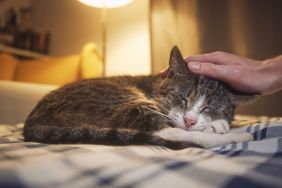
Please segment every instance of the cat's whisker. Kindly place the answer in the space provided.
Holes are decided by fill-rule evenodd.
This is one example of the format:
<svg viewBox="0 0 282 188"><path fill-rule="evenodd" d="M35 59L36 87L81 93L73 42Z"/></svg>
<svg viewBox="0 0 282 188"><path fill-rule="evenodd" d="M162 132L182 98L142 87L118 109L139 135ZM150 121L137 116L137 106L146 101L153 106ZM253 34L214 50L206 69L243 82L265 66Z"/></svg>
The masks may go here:
<svg viewBox="0 0 282 188"><path fill-rule="evenodd" d="M170 110L169 109L160 107L161 110L165 112L169 112Z"/></svg>
<svg viewBox="0 0 282 188"><path fill-rule="evenodd" d="M166 115L156 111L152 110L150 110L150 111L159 116L167 119L170 119L170 117Z"/></svg>
<svg viewBox="0 0 282 188"><path fill-rule="evenodd" d="M171 110L164 107L160 106L159 107L162 112L164 112L168 114L170 111Z"/></svg>
<svg viewBox="0 0 282 188"><path fill-rule="evenodd" d="M169 117L169 116L161 112L160 112L150 109L151 111L159 114L163 116Z"/></svg>
<svg viewBox="0 0 282 188"><path fill-rule="evenodd" d="M160 109L166 112L167 112L171 111L163 105L159 104L157 104ZM168 105L167 104L167 106L168 106Z"/></svg>
<svg viewBox="0 0 282 188"><path fill-rule="evenodd" d="M154 110L148 107L144 106L146 109L156 114L157 115L159 115L161 117L165 117L165 118L169 119L171 118L167 115L160 112Z"/></svg>

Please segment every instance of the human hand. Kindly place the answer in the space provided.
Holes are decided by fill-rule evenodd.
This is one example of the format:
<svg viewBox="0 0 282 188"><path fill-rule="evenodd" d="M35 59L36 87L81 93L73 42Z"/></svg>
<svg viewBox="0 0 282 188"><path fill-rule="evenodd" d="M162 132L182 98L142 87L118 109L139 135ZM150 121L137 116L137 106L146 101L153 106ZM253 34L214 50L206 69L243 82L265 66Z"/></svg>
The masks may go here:
<svg viewBox="0 0 282 188"><path fill-rule="evenodd" d="M188 64L189 69L194 73L204 75L216 79L224 81L232 87L238 90L246 93L259 94L269 94L277 91L282 88L282 56L274 60L259 61L241 57L231 54L223 52L214 52L214 53L192 56L185 58L185 60Z"/></svg>

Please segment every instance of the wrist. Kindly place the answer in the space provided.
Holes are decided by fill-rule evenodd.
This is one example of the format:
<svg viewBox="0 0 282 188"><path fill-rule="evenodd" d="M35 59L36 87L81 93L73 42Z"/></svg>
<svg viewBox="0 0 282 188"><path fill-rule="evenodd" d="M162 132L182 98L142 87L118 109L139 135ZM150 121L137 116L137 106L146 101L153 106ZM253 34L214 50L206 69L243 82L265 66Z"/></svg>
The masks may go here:
<svg viewBox="0 0 282 188"><path fill-rule="evenodd" d="M273 59L269 59L262 62L261 69L262 73L261 76L263 76L265 80L265 87L263 91L262 90L262 94L271 94L278 91L282 89L282 56L280 56L278 57Z"/></svg>

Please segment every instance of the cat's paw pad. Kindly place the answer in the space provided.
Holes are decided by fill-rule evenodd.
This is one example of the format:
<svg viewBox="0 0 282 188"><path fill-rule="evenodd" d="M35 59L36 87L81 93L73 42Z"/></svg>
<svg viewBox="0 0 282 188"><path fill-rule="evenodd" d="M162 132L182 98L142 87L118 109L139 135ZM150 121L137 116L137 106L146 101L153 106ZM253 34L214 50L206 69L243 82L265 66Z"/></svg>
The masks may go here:
<svg viewBox="0 0 282 188"><path fill-rule="evenodd" d="M229 132L230 128L230 127L227 121L225 120L216 120L211 122L210 122L209 126L202 131L204 132L215 133L220 134L224 134Z"/></svg>

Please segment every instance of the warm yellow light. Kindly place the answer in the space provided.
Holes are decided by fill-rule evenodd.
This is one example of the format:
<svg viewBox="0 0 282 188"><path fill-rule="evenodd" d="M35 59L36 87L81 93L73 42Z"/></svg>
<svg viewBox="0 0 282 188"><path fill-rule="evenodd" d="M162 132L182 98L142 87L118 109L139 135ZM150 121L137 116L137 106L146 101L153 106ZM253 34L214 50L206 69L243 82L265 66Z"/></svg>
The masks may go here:
<svg viewBox="0 0 282 188"><path fill-rule="evenodd" d="M128 4L134 0L77 0L80 2L89 6L100 8L115 8L123 6Z"/></svg>

